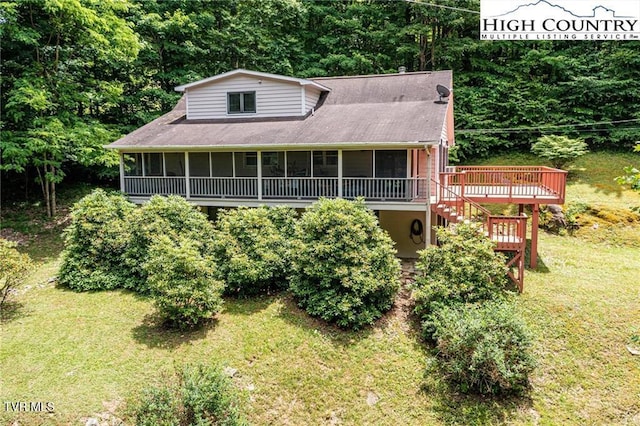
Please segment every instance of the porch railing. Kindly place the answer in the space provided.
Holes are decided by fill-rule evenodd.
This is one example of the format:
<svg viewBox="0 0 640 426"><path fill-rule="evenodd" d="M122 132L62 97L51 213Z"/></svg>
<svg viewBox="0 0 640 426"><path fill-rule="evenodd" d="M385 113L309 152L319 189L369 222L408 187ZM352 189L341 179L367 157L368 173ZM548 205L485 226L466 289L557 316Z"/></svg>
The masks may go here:
<svg viewBox="0 0 640 426"><path fill-rule="evenodd" d="M128 177L124 177L124 189L127 194L137 196L147 196L155 194L167 195L171 194L188 195L193 198L228 198L251 199L310 199L343 197L351 199L361 197L367 200L384 201L425 201L428 193L427 180L419 178L357 178L347 177L340 179L336 177L329 178L323 177L265 177L260 180L256 177L190 177L188 189L186 183L187 177Z"/></svg>
<svg viewBox="0 0 640 426"><path fill-rule="evenodd" d="M473 198L504 198L511 200L518 198L543 198L549 201L561 204L564 203L567 171L538 166L455 166L445 173L440 173L440 184L450 187L461 195Z"/></svg>
<svg viewBox="0 0 640 426"><path fill-rule="evenodd" d="M352 198L363 197L369 200L394 201L409 201L419 199L426 199L427 193L427 180L416 178L407 179L403 178L354 178L348 177L343 179L343 198Z"/></svg>
<svg viewBox="0 0 640 426"><path fill-rule="evenodd" d="M124 191L130 195L145 196L157 194L162 195L186 195L186 179L183 177L124 177Z"/></svg>
<svg viewBox="0 0 640 426"><path fill-rule="evenodd" d="M192 177L190 180L190 196L195 197L226 198L258 198L258 179L249 177L216 177L212 178L206 177Z"/></svg>
<svg viewBox="0 0 640 426"><path fill-rule="evenodd" d="M316 199L321 197L332 198L339 196L338 188L339 182L337 178L289 177L291 178L277 177L278 178L269 177L262 179L263 190L262 192L263 198L278 199Z"/></svg>

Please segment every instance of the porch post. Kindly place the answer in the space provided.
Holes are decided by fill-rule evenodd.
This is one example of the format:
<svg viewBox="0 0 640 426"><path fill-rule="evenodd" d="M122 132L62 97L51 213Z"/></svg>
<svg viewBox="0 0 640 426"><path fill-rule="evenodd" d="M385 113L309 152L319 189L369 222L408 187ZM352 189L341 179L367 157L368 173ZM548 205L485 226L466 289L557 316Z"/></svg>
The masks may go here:
<svg viewBox="0 0 640 426"><path fill-rule="evenodd" d="M537 266L537 243L538 235L539 213L539 204L533 204L532 207L533 212L532 217L531 240L530 264L530 268L535 269Z"/></svg>
<svg viewBox="0 0 640 426"><path fill-rule="evenodd" d="M338 197L341 198L343 197L343 152L339 148L338 153Z"/></svg>
<svg viewBox="0 0 640 426"><path fill-rule="evenodd" d="M429 146L426 146L425 149L427 166L426 179L427 179L426 183L427 187L426 202L425 226L424 228L427 235L425 239L426 243L426 247L432 245L432 237L431 214L431 156Z"/></svg>
<svg viewBox="0 0 640 426"><path fill-rule="evenodd" d="M125 193L125 187L124 166L124 155L121 151L119 154L119 162L120 182L120 189L122 193Z"/></svg>
<svg viewBox="0 0 640 426"><path fill-rule="evenodd" d="M257 183L258 187L257 188L258 200L262 200L262 153L261 151L257 151Z"/></svg>
<svg viewBox="0 0 640 426"><path fill-rule="evenodd" d="M186 199L190 199L191 195L190 186L190 171L189 156L189 152L185 150L185 179Z"/></svg>

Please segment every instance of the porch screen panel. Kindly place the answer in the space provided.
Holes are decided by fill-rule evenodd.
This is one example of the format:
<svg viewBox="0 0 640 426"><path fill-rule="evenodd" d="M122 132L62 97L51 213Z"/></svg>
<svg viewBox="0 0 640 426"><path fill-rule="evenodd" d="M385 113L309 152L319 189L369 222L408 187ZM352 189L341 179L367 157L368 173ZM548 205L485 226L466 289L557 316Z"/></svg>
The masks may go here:
<svg viewBox="0 0 640 426"><path fill-rule="evenodd" d="M233 177L233 152L211 152L211 160L213 171L212 177Z"/></svg>
<svg viewBox="0 0 640 426"><path fill-rule="evenodd" d="M190 153L189 157L190 177L209 177L210 173L209 153L204 152L202 153Z"/></svg>
<svg viewBox="0 0 640 426"><path fill-rule="evenodd" d="M145 176L164 176L163 159L163 153L144 153L144 166Z"/></svg>
<svg viewBox="0 0 640 426"><path fill-rule="evenodd" d="M170 177L177 176L185 176L185 156L184 151L180 153L165 153L165 158L166 176Z"/></svg>
<svg viewBox="0 0 640 426"><path fill-rule="evenodd" d="M287 175L290 177L307 177L311 176L311 156L309 151L300 152L292 151L287 153Z"/></svg>
<svg viewBox="0 0 640 426"><path fill-rule="evenodd" d="M373 151L343 151L343 177L373 177Z"/></svg>
<svg viewBox="0 0 640 426"><path fill-rule="evenodd" d="M407 150L376 150L376 171L375 176L381 178L407 178Z"/></svg>
<svg viewBox="0 0 640 426"><path fill-rule="evenodd" d="M124 168L125 176L143 176L142 157L142 153L127 153L123 155L124 159Z"/></svg>
<svg viewBox="0 0 640 426"><path fill-rule="evenodd" d="M285 170L284 163L284 152L262 152L262 175L265 177L284 177Z"/></svg>
<svg viewBox="0 0 640 426"><path fill-rule="evenodd" d="M338 177L338 151L313 151L313 173L315 177Z"/></svg>
<svg viewBox="0 0 640 426"><path fill-rule="evenodd" d="M236 177L257 177L257 152L235 152L235 163ZM214 170L217 163L217 161L214 161Z"/></svg>

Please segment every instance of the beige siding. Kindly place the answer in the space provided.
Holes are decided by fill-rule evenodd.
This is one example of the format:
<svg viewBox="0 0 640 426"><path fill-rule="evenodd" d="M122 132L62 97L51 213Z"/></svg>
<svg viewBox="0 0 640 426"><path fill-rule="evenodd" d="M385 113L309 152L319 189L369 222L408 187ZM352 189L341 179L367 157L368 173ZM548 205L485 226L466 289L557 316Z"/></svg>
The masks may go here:
<svg viewBox="0 0 640 426"><path fill-rule="evenodd" d="M400 211L379 211L379 218L380 226L387 231L389 235L394 241L398 256L404 258L418 258L417 251L425 248L425 244L426 236L424 232L431 228L425 224L426 220L426 212ZM411 236L411 228L412 222L417 219L423 224L423 234L419 236L415 235Z"/></svg>
<svg viewBox="0 0 640 426"><path fill-rule="evenodd" d="M305 90L305 103L306 109L305 113L309 111L313 108L315 108L320 96L320 91L314 88L310 87L306 87Z"/></svg>
<svg viewBox="0 0 640 426"><path fill-rule="evenodd" d="M261 79L242 76L238 76L202 86L192 88L187 90L187 119L203 119L244 117L270 117L297 116L301 115L301 88L299 84L284 83L266 79ZM256 113L242 114L227 114L227 92L244 92L247 91L256 91Z"/></svg>

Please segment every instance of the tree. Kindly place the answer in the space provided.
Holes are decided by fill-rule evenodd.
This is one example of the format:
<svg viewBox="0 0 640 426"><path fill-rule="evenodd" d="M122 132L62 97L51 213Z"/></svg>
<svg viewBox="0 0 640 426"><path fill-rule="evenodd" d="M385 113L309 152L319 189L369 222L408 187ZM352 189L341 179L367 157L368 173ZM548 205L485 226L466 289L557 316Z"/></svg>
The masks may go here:
<svg viewBox="0 0 640 426"><path fill-rule="evenodd" d="M555 168L562 168L572 161L588 152L587 146L585 142L579 139L571 139L565 136L551 135L540 137L537 142L532 145L531 151L535 154L550 161Z"/></svg>
<svg viewBox="0 0 640 426"><path fill-rule="evenodd" d="M0 170L22 172L31 167L36 169L48 216L55 215L57 207L56 187L65 177L65 165L71 162L89 166L94 165L108 167L117 164L117 156L112 152L105 151L103 145L115 139L120 132L101 122L117 104L123 89L124 77L118 73L122 65L133 60L139 51L138 37L121 15L131 6L127 1L106 0L94 3L43 1L3 2L0 11L3 23L0 27L0 36L3 40L2 118L3 136L0 146L3 152L3 163Z"/></svg>

